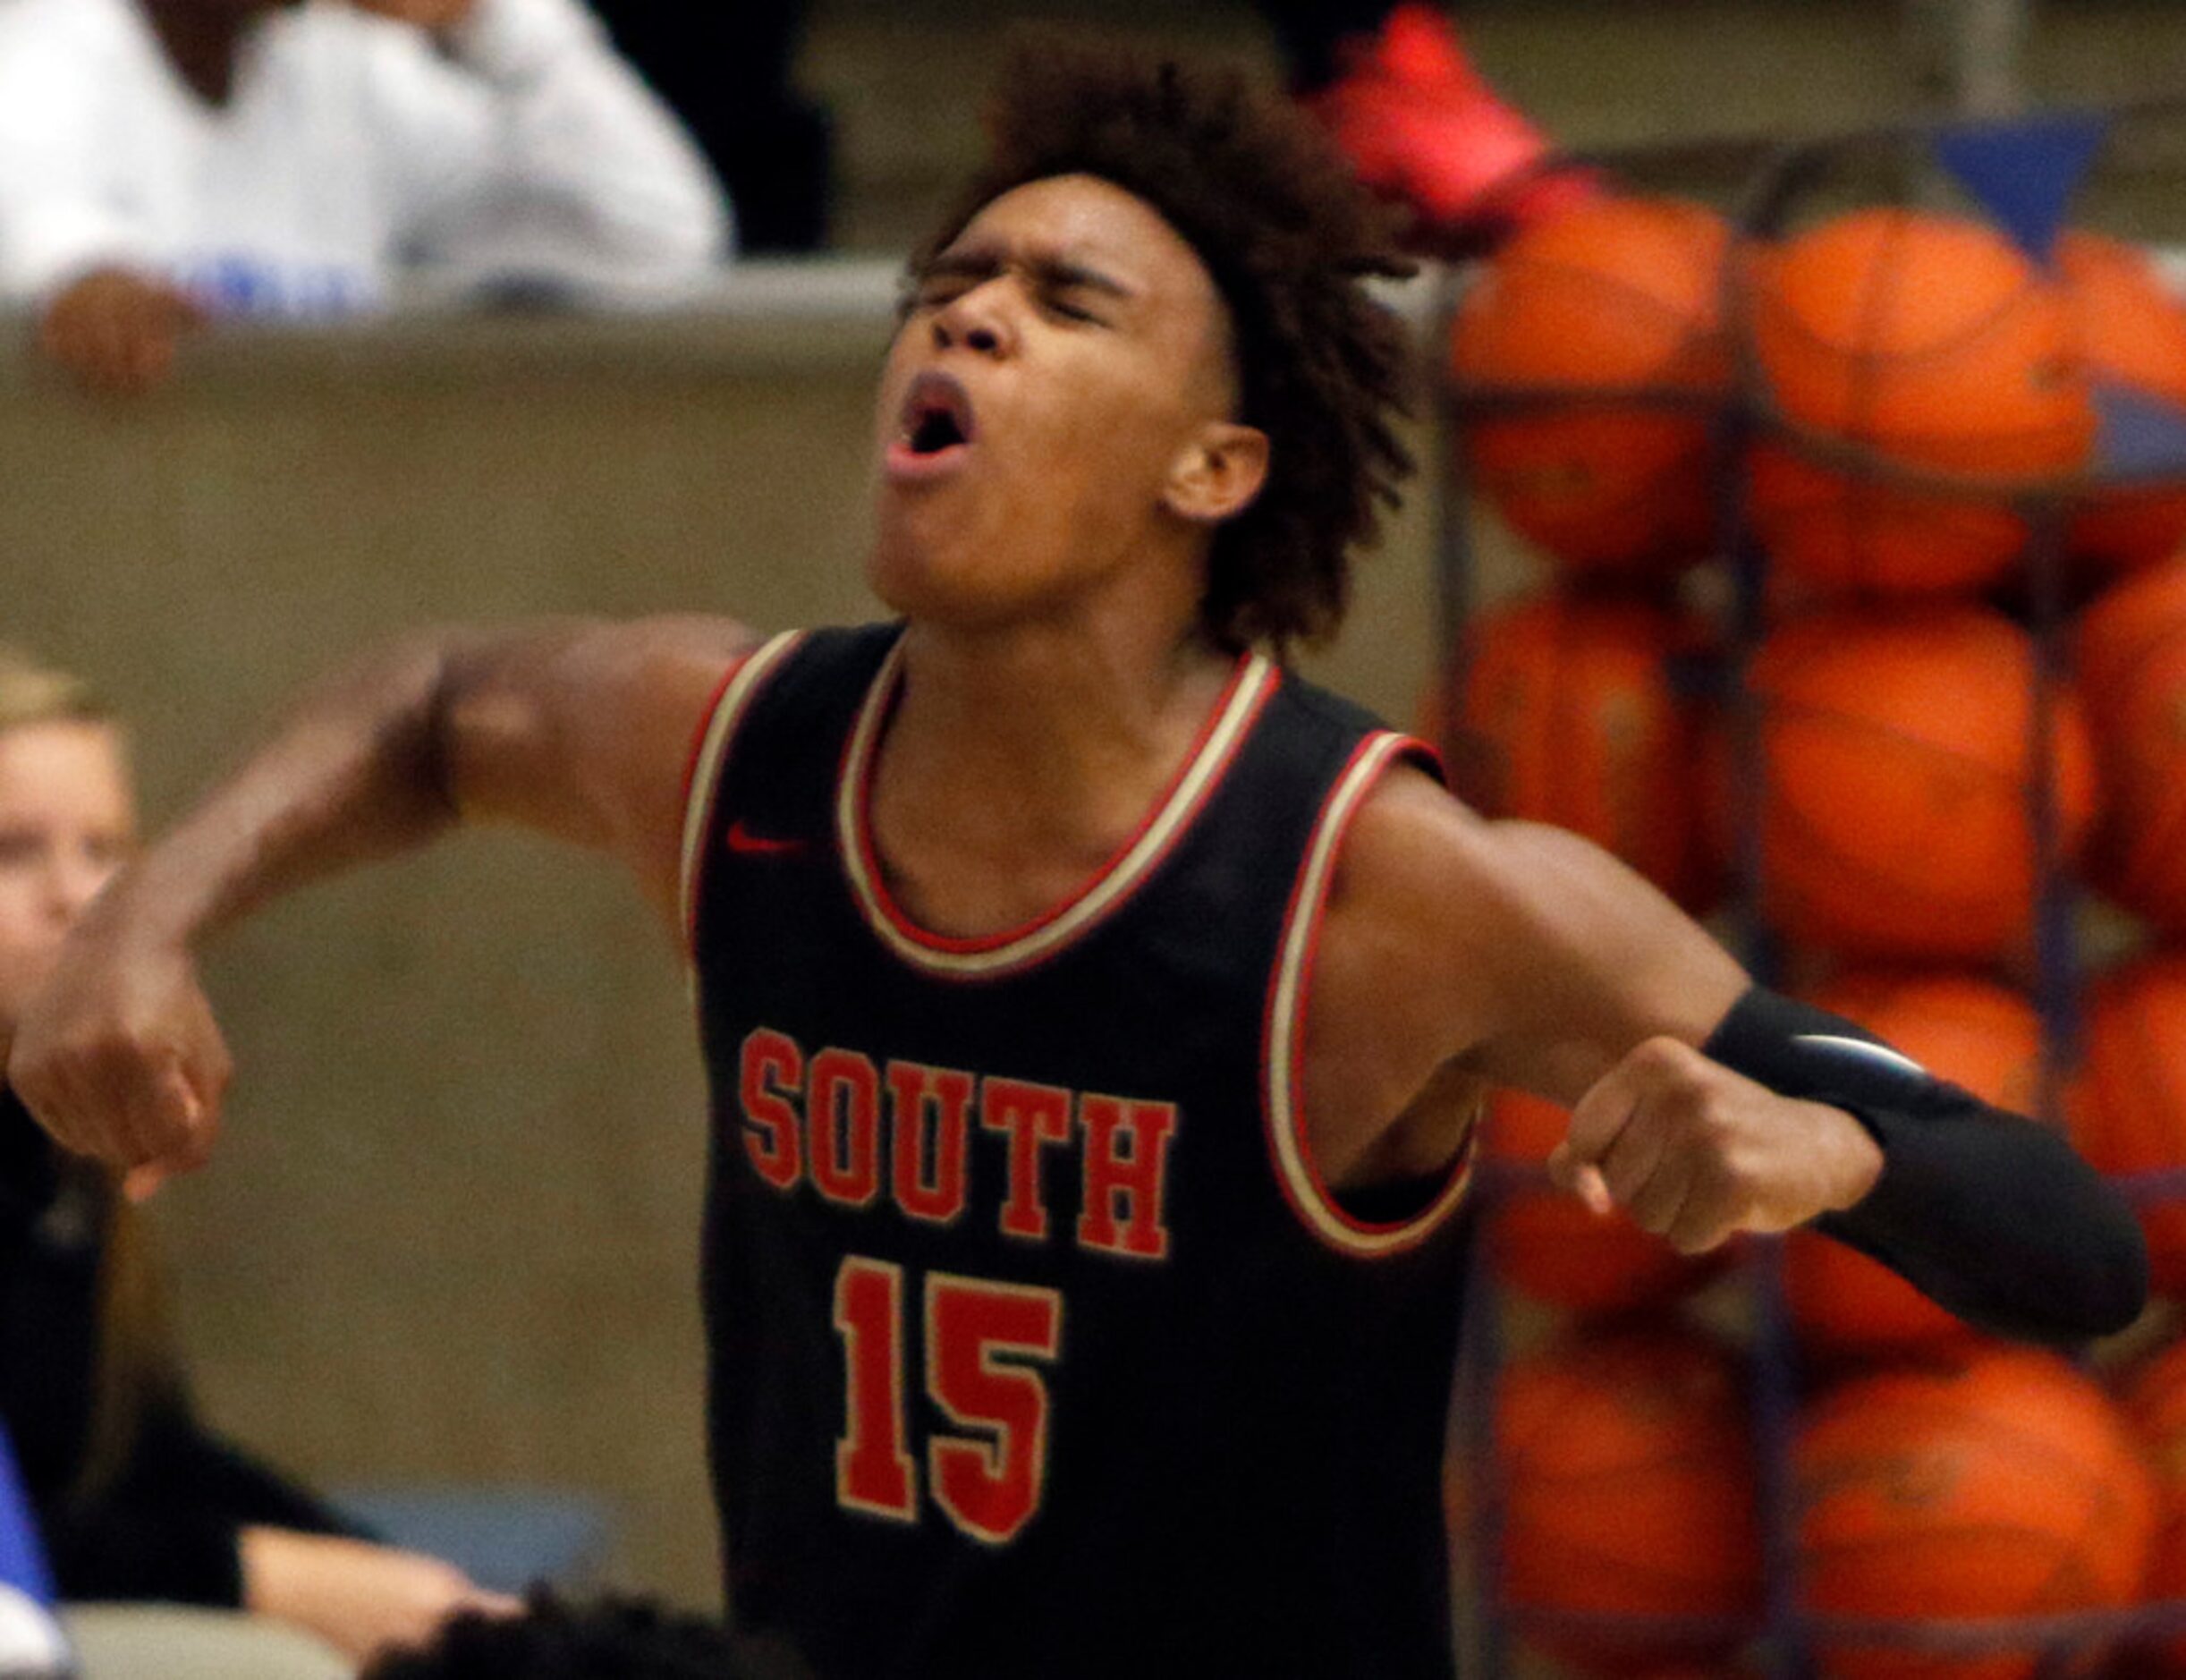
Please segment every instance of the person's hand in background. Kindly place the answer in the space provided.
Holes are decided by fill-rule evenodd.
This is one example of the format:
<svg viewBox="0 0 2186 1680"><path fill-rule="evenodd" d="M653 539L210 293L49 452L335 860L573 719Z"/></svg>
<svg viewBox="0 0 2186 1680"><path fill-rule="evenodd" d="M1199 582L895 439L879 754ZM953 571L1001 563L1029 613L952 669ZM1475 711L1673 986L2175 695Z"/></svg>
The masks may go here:
<svg viewBox="0 0 2186 1680"><path fill-rule="evenodd" d="M409 23L430 32L442 33L460 26L480 0L350 0L359 9Z"/></svg>
<svg viewBox="0 0 2186 1680"><path fill-rule="evenodd" d="M85 389L100 395L133 396L159 386L170 373L179 340L206 319L203 309L185 293L161 280L121 268L106 267L86 273L60 290L47 306L38 330L39 349Z"/></svg>
<svg viewBox="0 0 2186 1680"><path fill-rule="evenodd" d="M521 1600L479 1587L462 1571L437 1558L355 1540L267 1527L244 1528L240 1541L244 1608L303 1628L360 1663L386 1650L425 1644L450 1617L466 1610L495 1616L519 1614Z"/></svg>

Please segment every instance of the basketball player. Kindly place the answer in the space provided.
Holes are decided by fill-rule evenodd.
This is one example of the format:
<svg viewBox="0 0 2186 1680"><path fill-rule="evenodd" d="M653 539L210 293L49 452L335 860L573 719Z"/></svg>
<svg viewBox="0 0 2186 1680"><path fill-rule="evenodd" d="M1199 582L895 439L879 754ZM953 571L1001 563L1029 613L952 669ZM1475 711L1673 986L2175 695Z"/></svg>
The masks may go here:
<svg viewBox="0 0 2186 1680"><path fill-rule="evenodd" d="M1589 845L1552 830L1480 822L1442 791L1421 749L1284 671L1279 649L1337 621L1347 563L1406 464L1390 429L1407 347L1360 281L1402 270L1385 220L1304 117L1228 77L1047 47L1012 65L988 166L923 252L879 388L874 585L897 623L770 638L703 618L423 632L334 678L92 908L24 1023L12 1073L56 1138L153 1181L207 1158L229 1068L191 952L273 894L473 821L518 821L619 859L691 959L713 1090L714 1157L704 1248L712 1452L739 1622L790 1639L819 1676L1448 1676L1452 1671L1438 1476L1462 1285L1457 1223L1482 1091L1509 1082L1573 1106L1563 1182L1691 1251L1817 1220L1989 1328L2069 1342L2122 1327L2143 1304L2146 1258L2131 1213L2057 1137L1939 1084L1843 1023L1771 996L1656 893Z"/></svg>

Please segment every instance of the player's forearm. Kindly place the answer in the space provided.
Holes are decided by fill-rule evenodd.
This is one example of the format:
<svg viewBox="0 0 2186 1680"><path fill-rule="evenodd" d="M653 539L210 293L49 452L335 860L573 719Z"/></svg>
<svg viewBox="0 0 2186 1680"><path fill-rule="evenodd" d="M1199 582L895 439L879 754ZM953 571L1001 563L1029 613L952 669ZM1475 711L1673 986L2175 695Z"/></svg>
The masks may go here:
<svg viewBox="0 0 2186 1680"><path fill-rule="evenodd" d="M2137 1317L2148 1296L2148 1261L2142 1235L2130 1210L2059 1135L2026 1120L1976 1105L1956 1116L1903 1120L1896 1130L1884 1126L1885 1167L1874 1192L1850 1210L1825 1217L1819 1228L1889 1266L1966 1321L1997 1334L2067 1345L2122 1329Z"/></svg>
<svg viewBox="0 0 2186 1680"><path fill-rule="evenodd" d="M406 639L324 681L300 700L273 735L114 882L87 918L95 927L126 928L134 937L190 946L268 900L343 869L421 845L456 821L444 725L458 632Z"/></svg>
<svg viewBox="0 0 2186 1680"><path fill-rule="evenodd" d="M320 684L294 708L276 734L138 862L114 880L73 929L17 1026L7 1076L33 1114L65 1149L130 1172L139 1191L208 1159L233 1065L196 972L195 944L265 900L337 870L420 844L463 819L525 821L549 833L602 846L631 834L648 842L626 845L657 904L672 901L678 857L670 814L680 781L643 707L618 703L607 670L647 667L641 650L676 631L644 622L619 634L575 624L426 634L400 643ZM712 626L721 656L682 675L692 689L742 641L737 627ZM684 733L699 705L679 689L666 712Z"/></svg>

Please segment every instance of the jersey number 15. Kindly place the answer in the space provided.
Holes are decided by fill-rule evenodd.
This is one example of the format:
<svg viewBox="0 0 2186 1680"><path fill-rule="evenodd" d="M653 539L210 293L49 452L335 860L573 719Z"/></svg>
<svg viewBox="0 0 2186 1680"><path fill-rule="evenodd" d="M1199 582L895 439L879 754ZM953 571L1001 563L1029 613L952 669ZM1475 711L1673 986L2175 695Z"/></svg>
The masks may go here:
<svg viewBox="0 0 2186 1680"><path fill-rule="evenodd" d="M1048 1442L1048 1392L1038 1366L1054 1363L1061 1348L1063 1301L1055 1290L933 1272L923 1279L925 1392L960 1434L934 1434L926 1446L926 1474L934 1501L962 1532L988 1544L1008 1543L1038 1510L1044 1489ZM916 1522L919 1515L919 1468L908 1448L903 1354L905 1276L900 1265L852 1255L842 1262L835 1285L833 1322L845 1346L845 1430L835 1450L836 1498L841 1506L899 1522Z"/></svg>

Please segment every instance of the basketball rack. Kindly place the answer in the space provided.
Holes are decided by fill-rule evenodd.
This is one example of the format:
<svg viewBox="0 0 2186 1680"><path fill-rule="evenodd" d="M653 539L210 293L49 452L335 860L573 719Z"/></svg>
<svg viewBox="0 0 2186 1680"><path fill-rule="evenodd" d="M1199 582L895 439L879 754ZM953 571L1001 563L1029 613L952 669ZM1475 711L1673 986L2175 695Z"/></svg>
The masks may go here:
<svg viewBox="0 0 2186 1680"><path fill-rule="evenodd" d="M1717 566L1727 578L1723 692L1737 776L1734 883L1718 924L1758 980L1772 981L1783 968L1780 940L1765 915L1760 710L1744 678L1767 623L1770 560L1750 520L1751 445L1776 442L1843 474L1907 490L1980 498L2015 513L2027 529L2011 610L2034 638L2036 662L2029 810L2038 867L2031 941L2014 968L2045 1026L2040 1117L2056 1125L2080 1036L2081 889L2063 859L2057 794L2050 777L2067 620L2077 603L2065 542L2072 513L2096 496L2129 488L2186 486L2186 419L2101 405L2093 462L2072 475L2012 485L1909 469L1872 451L1802 428L1775 406L1755 361L1747 264L1727 263L1724 314L1737 362L1731 400L1709 400ZM1484 1160L1477 1177L1472 1279L1453 1408L1453 1450L1463 1455L1470 1494L1460 1548L1469 1574L1463 1672L1494 1680L1512 1672L1514 1642L1527 1634L1643 1637L1648 1647L1713 1640L1741 1648L1740 1672L1809 1680L1828 1644L1970 1659L2040 1650L2040 1675L2062 1677L2091 1646L2186 1633L2186 1599L2089 1613L1977 1620L1886 1620L1817 1616L1803 1605L1791 1454L1800 1405L1800 1357L1785 1295L1780 1238L1747 1244L1737 1278L1750 1337L1766 1593L1758 1613L1737 1622L1519 1609L1505 1602L1500 1572L1504 1497L1494 1437L1496 1383L1507 1362L1505 1305L1484 1235L1500 1200L1546 1182L1540 1168ZM2043 263L2065 220L2105 188L2104 171L2186 164L2186 97L1990 120L1947 119L1878 127L1809 140L1729 139L1590 153L1566 160L1654 192L1680 181L1737 182L1725 210L1740 252L1781 238L1805 214L1852 202L1946 207L1986 218ZM1459 387L1446 376L1436 382L1447 484L1436 508L1436 617L1445 671L1461 658L1482 585L1464 443L1469 427L1486 417L1601 403L1692 406L1690 390ZM2135 1203L2186 1197L2186 1168L2116 1180ZM1441 276L1435 354L1446 344L1470 276L1455 269ZM2157 249L2158 262L2176 279L2182 265Z"/></svg>

